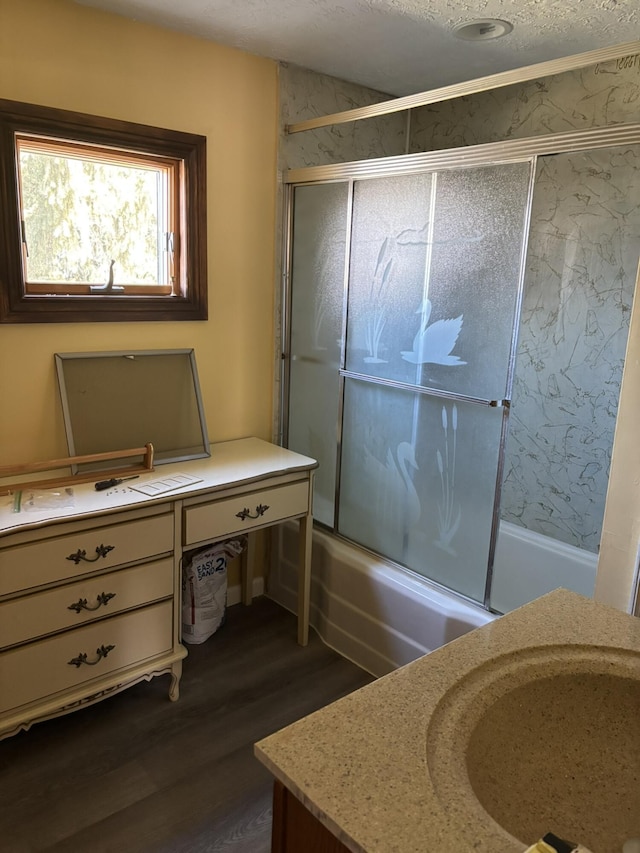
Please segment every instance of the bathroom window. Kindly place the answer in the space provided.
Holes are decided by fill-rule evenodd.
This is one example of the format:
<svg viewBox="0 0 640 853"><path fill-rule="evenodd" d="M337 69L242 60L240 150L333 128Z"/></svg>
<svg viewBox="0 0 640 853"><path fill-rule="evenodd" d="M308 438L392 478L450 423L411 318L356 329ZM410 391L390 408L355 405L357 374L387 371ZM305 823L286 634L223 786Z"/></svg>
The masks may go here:
<svg viewBox="0 0 640 853"><path fill-rule="evenodd" d="M205 137L8 101L0 101L0 192L3 198L0 236L0 322L131 321L195 319L207 318Z"/></svg>

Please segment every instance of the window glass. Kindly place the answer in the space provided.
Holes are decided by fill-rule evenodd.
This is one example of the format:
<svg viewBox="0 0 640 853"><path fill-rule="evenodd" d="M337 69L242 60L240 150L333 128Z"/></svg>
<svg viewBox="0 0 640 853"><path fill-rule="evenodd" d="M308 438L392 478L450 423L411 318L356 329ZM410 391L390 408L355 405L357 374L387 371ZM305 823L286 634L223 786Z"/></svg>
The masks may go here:
<svg viewBox="0 0 640 853"><path fill-rule="evenodd" d="M28 137L18 139L21 208L26 291L31 292L31 283L53 283L60 290L73 293L75 288L62 285L90 285L93 293L109 286L119 292L129 283L151 287L171 284L171 237L170 183L175 167L131 157L129 162L118 152L103 153L79 146L73 147L63 141L44 144Z"/></svg>

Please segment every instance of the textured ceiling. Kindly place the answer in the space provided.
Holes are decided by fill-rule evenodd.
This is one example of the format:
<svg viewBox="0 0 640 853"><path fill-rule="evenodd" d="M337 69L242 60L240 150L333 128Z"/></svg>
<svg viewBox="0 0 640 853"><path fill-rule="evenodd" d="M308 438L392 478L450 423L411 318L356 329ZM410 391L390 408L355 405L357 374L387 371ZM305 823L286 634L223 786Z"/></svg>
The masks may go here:
<svg viewBox="0 0 640 853"><path fill-rule="evenodd" d="M93 6L140 21L153 23L364 85L392 95L406 95L568 55L640 39L640 0L75 0L81 4ZM503 18L513 23L514 31L498 40L472 43L455 38L452 31L457 24L480 18Z"/></svg>

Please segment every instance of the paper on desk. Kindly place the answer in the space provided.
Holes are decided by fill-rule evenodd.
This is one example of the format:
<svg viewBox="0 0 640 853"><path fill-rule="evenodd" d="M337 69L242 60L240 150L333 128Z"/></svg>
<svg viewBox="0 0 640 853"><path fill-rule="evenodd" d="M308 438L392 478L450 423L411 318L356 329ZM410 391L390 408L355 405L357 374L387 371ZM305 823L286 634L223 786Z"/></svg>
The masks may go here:
<svg viewBox="0 0 640 853"><path fill-rule="evenodd" d="M154 496L186 486L202 482L202 478L196 477L181 473L177 473L158 480L130 485L129 488L136 491L141 492L149 496Z"/></svg>

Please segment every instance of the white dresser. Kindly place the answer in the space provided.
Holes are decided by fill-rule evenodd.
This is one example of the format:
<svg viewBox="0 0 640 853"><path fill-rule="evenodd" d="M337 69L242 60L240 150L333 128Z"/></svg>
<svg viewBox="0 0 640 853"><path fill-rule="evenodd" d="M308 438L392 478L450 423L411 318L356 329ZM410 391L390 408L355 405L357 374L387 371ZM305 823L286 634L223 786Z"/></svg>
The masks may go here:
<svg viewBox="0 0 640 853"><path fill-rule="evenodd" d="M181 558L184 551L295 518L300 520L298 612L298 642L305 646L308 638L313 474L316 461L252 437L211 446L211 458L160 466L136 479L135 485L158 482L181 474L197 481L151 497L131 488L130 481L98 493L92 483L73 486L72 507L15 513L9 498L0 498L0 580L0 738L16 733L38 721L79 708L142 680L170 672L169 698L177 700L185 648L180 641ZM253 536L243 558L243 601L250 604L254 567Z"/></svg>

